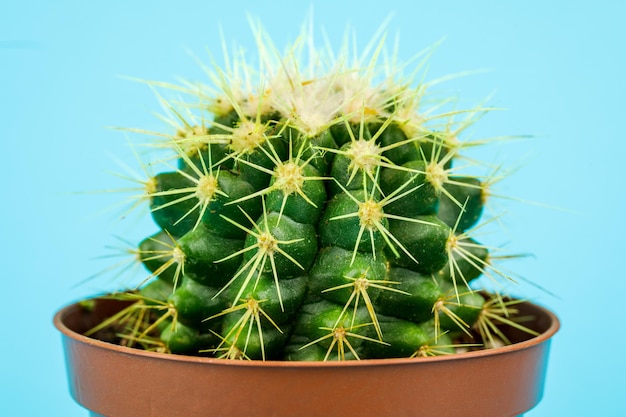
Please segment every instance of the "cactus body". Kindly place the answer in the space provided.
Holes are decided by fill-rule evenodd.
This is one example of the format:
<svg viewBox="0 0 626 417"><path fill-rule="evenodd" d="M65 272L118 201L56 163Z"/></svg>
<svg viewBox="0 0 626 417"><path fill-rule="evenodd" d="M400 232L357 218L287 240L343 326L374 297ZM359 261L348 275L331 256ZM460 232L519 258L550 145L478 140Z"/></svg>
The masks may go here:
<svg viewBox="0 0 626 417"><path fill-rule="evenodd" d="M150 329L151 335L171 351L240 359L324 360L413 356L453 352L453 334L470 334L486 300L468 285L490 267L488 249L466 235L479 222L486 196L483 179L458 172L454 163L462 150L451 114L430 124L416 104L425 96L425 88L387 79L376 85L369 65L343 68L341 60L329 71L304 75L289 55L266 73L260 90L243 90L236 77L221 74L221 93L203 108L202 123L191 117L168 140L178 161L147 182L146 193L158 232L141 243L138 256L160 285L147 284L145 295L170 287L170 293L160 299L168 305L166 324Z"/></svg>

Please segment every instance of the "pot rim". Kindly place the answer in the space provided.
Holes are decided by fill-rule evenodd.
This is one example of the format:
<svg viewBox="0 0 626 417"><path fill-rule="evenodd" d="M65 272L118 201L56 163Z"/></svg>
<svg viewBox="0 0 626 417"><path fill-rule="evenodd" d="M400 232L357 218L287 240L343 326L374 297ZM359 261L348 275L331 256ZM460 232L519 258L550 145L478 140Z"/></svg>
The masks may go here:
<svg viewBox="0 0 626 417"><path fill-rule="evenodd" d="M551 339L560 327L559 319L553 312L539 305L525 301L549 319L549 327L539 335L524 341L496 348L436 356L413 358L401 358L371 359L344 361L288 361L270 360L266 361L256 360L235 360L153 352L122 346L88 337L74 331L65 325L64 320L65 316L78 306L78 303L70 304L61 309L54 315L53 324L62 334L78 342L119 353L156 359L227 366L246 367L286 368L292 369L318 367L338 367L343 368L410 364L462 360L509 353L537 346Z"/></svg>

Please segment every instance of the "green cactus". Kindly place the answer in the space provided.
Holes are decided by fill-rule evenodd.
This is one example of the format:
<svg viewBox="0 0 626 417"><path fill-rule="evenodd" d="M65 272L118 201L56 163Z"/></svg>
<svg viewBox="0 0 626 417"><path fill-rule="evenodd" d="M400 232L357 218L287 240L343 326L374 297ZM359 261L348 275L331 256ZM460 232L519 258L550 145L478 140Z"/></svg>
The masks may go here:
<svg viewBox="0 0 626 417"><path fill-rule="evenodd" d="M138 257L152 275L133 296L135 303L97 329L114 324L127 342L164 351L234 359L335 360L452 354L458 345L473 348L506 340L497 326L504 324L524 328L514 320L514 304L469 285L481 275L507 277L491 264L490 250L470 236L481 216L492 179L463 174L457 164L465 145L458 136L484 109L455 110L436 115L432 112L446 101L423 110L428 84L398 79L397 69L378 63L382 42L375 44L369 62L348 63L349 51L326 64L317 55L304 73L299 59L304 47L301 41L276 60L265 34L257 30L262 67L257 86L250 86L254 73L243 61L229 63L229 71L211 70L218 92L210 94L194 85L175 87L198 98L199 102L174 106L162 100L173 116L174 132L160 134L178 162L162 161L163 170L145 183L145 195L158 230L139 245ZM468 114L468 120L456 123L455 116Z"/></svg>

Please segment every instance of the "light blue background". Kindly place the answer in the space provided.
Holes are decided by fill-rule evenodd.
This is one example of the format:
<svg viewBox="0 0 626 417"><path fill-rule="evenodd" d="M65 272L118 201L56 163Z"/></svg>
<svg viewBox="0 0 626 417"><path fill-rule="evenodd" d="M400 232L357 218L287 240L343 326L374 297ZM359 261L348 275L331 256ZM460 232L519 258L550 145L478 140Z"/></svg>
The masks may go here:
<svg viewBox="0 0 626 417"><path fill-rule="evenodd" d="M534 138L495 146L497 156L520 168L498 188L503 194L561 209L494 199L495 211L507 211L505 240L513 252L531 252L535 255L506 265L559 297L523 284L515 291L555 310L563 321L561 332L554 338L544 400L527 416L618 416L626 413L623 397L624 356L623 308L626 286L622 266L624 247L624 113L626 92L624 50L626 8L622 2L466 1L426 2L418 0L389 2L313 1L315 24L326 29L333 44L337 46L349 21L364 44L384 18L394 13L388 31L400 34L400 58L405 58L443 38L447 38L432 59L432 78L467 70L489 69L444 85L473 104L495 91L491 104L509 109L483 118L473 131L475 137L533 133ZM2 319L0 374L0 414L7 416L86 416L68 394L59 334L52 328L51 317L58 307L92 293L112 289L129 281L105 275L81 285L76 284L115 261L95 258L108 252L105 246L119 244L111 235L120 233L134 242L154 230L149 221L130 219L118 223L115 210L104 210L120 200L118 195L93 191L124 186L107 171L122 171L114 159L136 166L123 133L105 127L117 126L159 129L162 125L151 113L160 109L152 92L144 85L121 79L120 75L174 82L176 75L203 81L203 74L185 49L205 58L205 47L219 53L219 24L227 37L253 49L245 12L258 16L280 46L294 38L307 14L308 5L279 1L176 1L90 1L31 2L4 4L0 16L0 162L1 196Z"/></svg>

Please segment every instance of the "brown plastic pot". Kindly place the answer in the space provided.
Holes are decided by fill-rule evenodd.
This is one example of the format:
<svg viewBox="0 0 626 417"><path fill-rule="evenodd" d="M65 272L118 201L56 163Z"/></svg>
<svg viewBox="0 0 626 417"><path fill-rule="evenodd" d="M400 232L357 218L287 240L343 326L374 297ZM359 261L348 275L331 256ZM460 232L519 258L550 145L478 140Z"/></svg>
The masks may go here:
<svg viewBox="0 0 626 417"><path fill-rule="evenodd" d="M521 314L534 316L534 321L528 326L542 334L529 339L514 331L507 335L517 343L501 348L428 358L371 360L339 362L321 362L235 361L155 353L119 346L80 335L96 323L120 310L123 304L112 300L98 300L96 308L89 314L76 303L56 313L54 324L62 332L71 396L91 412L91 416L124 417L347 417L426 416L449 417L507 417L519 415L534 407L542 398L550 340L559 328L559 321L554 314L536 305L525 303L519 306Z"/></svg>

